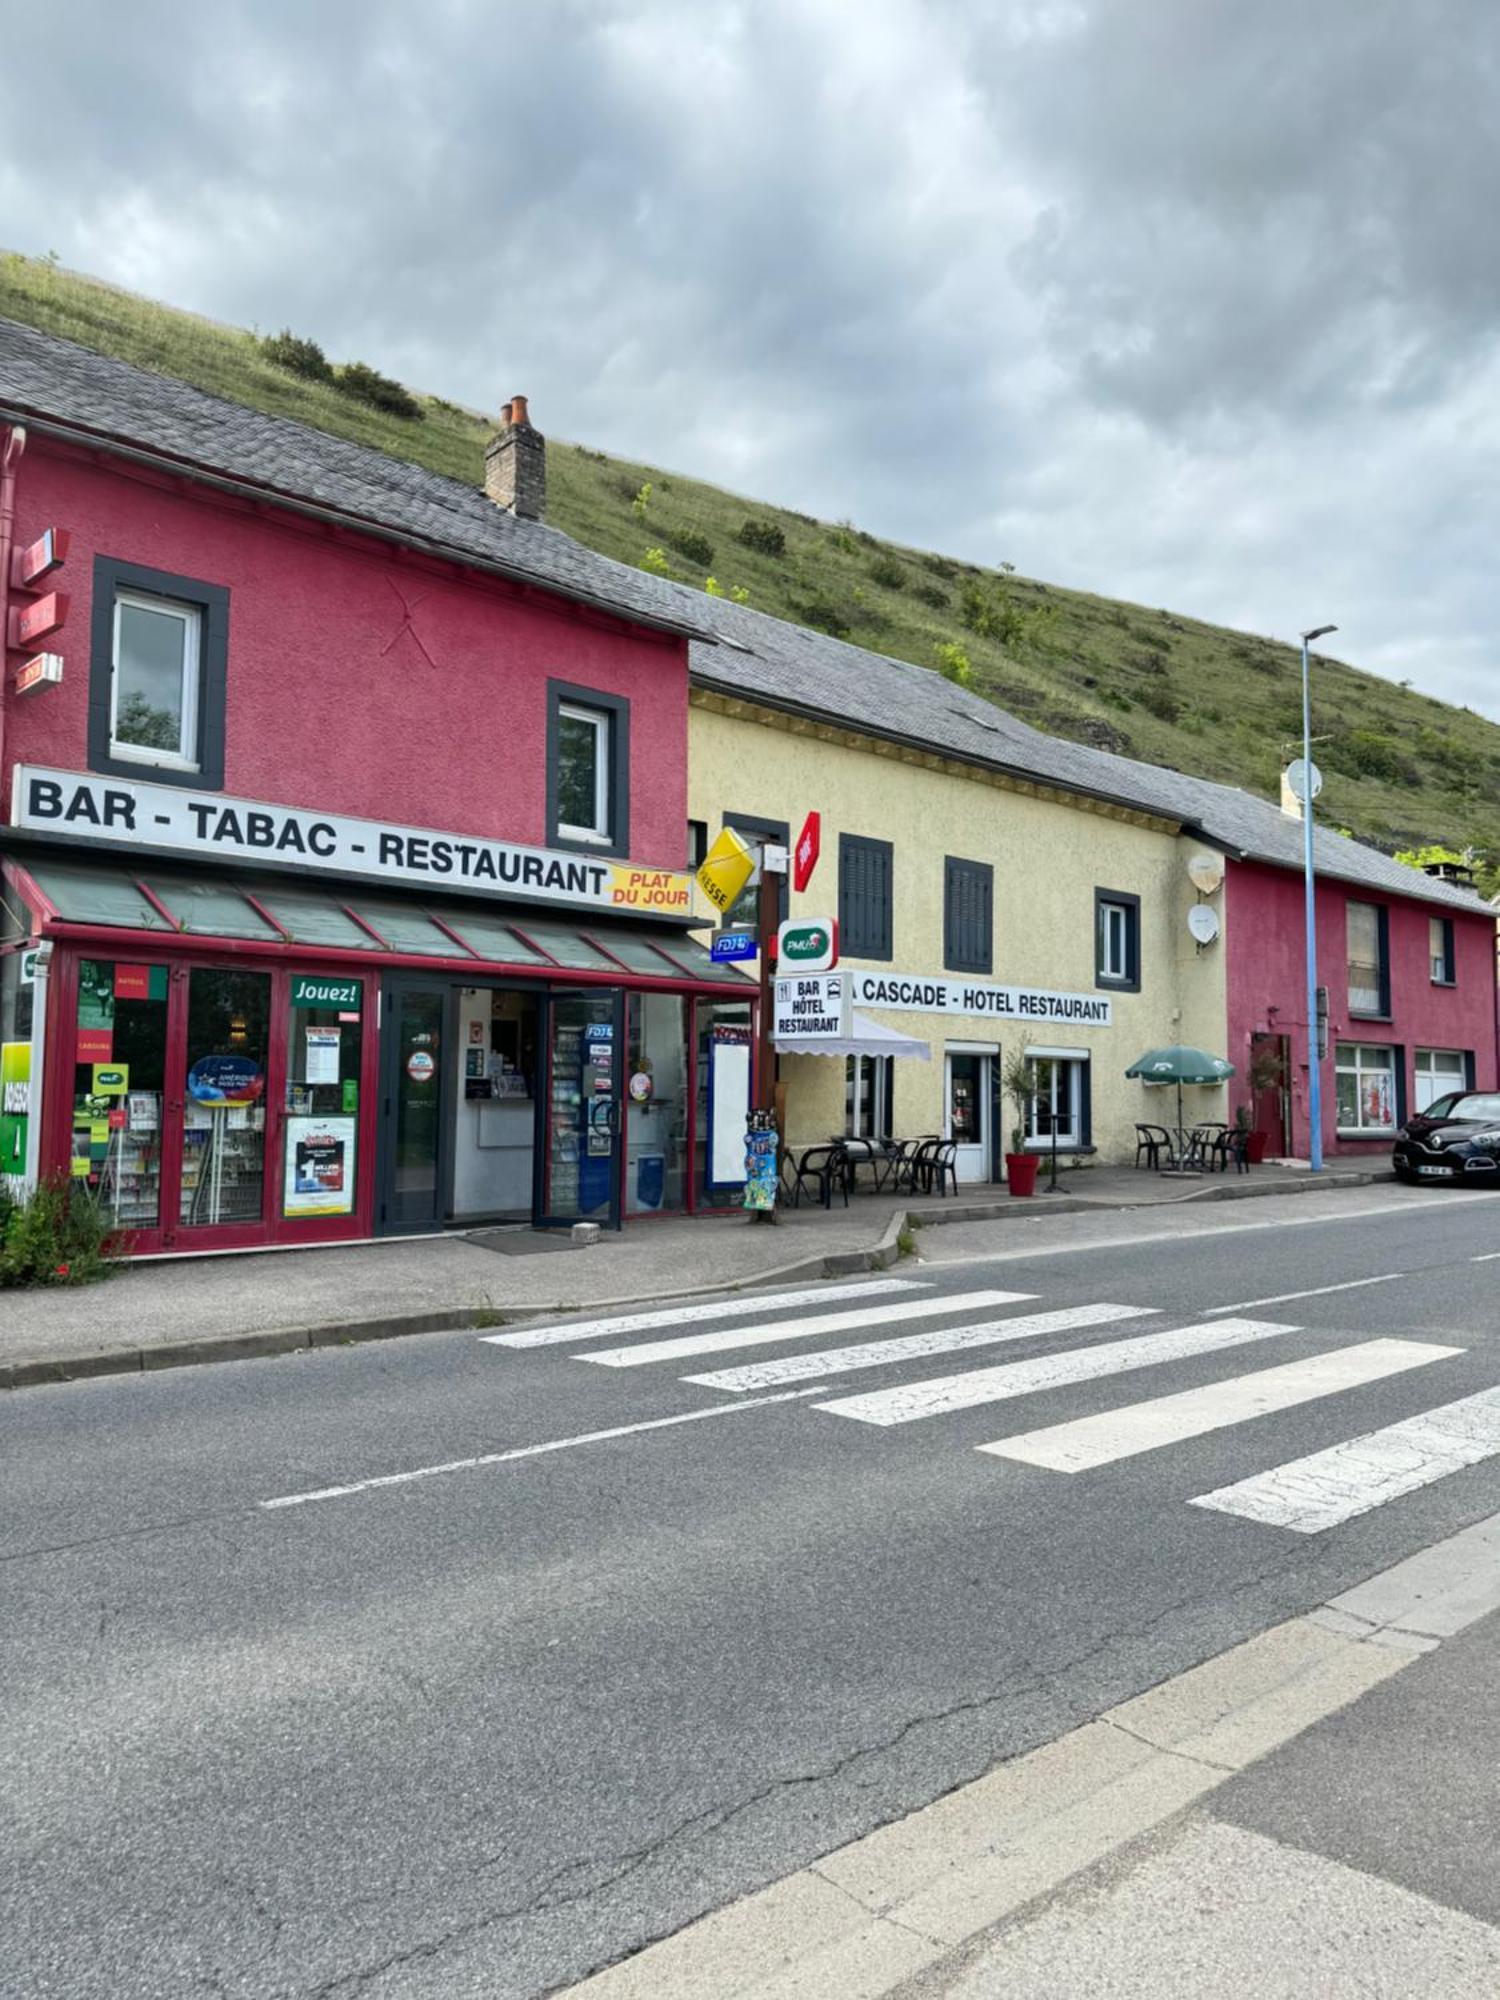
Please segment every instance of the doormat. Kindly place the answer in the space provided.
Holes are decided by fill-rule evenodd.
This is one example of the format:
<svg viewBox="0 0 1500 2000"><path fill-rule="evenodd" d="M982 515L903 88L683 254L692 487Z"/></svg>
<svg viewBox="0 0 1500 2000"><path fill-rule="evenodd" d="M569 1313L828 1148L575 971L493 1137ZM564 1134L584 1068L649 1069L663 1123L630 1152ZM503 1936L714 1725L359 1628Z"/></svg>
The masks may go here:
<svg viewBox="0 0 1500 2000"><path fill-rule="evenodd" d="M519 1256L571 1250L575 1247L567 1231L541 1231L522 1228L497 1228L467 1233L466 1240L478 1247L504 1255Z"/></svg>

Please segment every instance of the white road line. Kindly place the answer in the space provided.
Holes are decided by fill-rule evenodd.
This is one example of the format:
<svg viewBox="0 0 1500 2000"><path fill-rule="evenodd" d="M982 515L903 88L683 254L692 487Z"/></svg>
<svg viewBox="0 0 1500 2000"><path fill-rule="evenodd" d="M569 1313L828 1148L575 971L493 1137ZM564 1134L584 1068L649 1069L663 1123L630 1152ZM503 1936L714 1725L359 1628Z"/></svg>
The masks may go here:
<svg viewBox="0 0 1500 2000"><path fill-rule="evenodd" d="M1490 1389L1194 1498L1191 1505L1307 1534L1318 1533L1500 1453L1500 1389Z"/></svg>
<svg viewBox="0 0 1500 2000"><path fill-rule="evenodd" d="M861 1327L947 1315L1027 1300L1035 1294L1000 1290L986 1290L851 1311L824 1314L741 1329L731 1329L585 1354L575 1358L618 1369L747 1347L802 1340Z"/></svg>
<svg viewBox="0 0 1500 2000"><path fill-rule="evenodd" d="M813 1354L803 1354L682 1378L694 1384L739 1392L818 1376L898 1363L949 1352L980 1347L1156 1314L1157 1309L1103 1304L1094 1304L954 1329L943 1329Z"/></svg>
<svg viewBox="0 0 1500 2000"><path fill-rule="evenodd" d="M1378 1339L1300 1361L1255 1371L1220 1382L1021 1434L975 1448L991 1455L1069 1473L1087 1470L1359 1386L1460 1353L1465 1350L1389 1339Z"/></svg>
<svg viewBox="0 0 1500 2000"><path fill-rule="evenodd" d="M1396 1280L1414 1274L1403 1272L1393 1272L1346 1282L1259 1298L1234 1304L1205 1309L1208 1315L1232 1314L1276 1303L1281 1303L1330 1294Z"/></svg>
<svg viewBox="0 0 1500 2000"><path fill-rule="evenodd" d="M1041 1247L1035 1245L971 1256L933 1257L930 1269L944 1271L975 1265L1015 1261L1029 1261L1162 1244L1192 1248L1207 1239L1227 1235L1335 1225L1392 1213L1412 1215L1421 1212L1424 1202L1414 1193L1413 1199L1372 1204L1334 1214L1283 1216L1271 1221L1253 1221L1175 1230L1147 1230L1132 1235L1096 1236L1081 1241ZM1464 1194L1445 1189L1440 1205L1444 1212L1460 1204L1493 1200L1493 1189ZM1022 1219L1027 1227L1046 1221L1045 1213ZM1288 1196L1300 1202L1303 1195Z"/></svg>
<svg viewBox="0 0 1500 2000"><path fill-rule="evenodd" d="M1300 1331L1289 1325L1249 1320L1220 1320L937 1378L815 1405L819 1409L883 1427L1026 1395Z"/></svg>
<svg viewBox="0 0 1500 2000"><path fill-rule="evenodd" d="M523 1460L588 1445L741 1412L745 1410L801 1399L817 1392L813 1389L803 1389L626 1425L494 1453L479 1455L325 1488L258 1501L261 1510L279 1510L405 1484L440 1476Z"/></svg>
<svg viewBox="0 0 1500 2000"><path fill-rule="evenodd" d="M1486 1253L1472 1257L1470 1261L1478 1262L1493 1261L1500 1257L1500 1251L1492 1253Z"/></svg>
<svg viewBox="0 0 1500 2000"><path fill-rule="evenodd" d="M835 1300L896 1294L918 1289L930 1289L931 1281L887 1278L833 1286L827 1284L777 1293L754 1292L702 1303L652 1309L560 1325L550 1325L482 1336L483 1342L522 1350L662 1327L741 1317Z"/></svg>

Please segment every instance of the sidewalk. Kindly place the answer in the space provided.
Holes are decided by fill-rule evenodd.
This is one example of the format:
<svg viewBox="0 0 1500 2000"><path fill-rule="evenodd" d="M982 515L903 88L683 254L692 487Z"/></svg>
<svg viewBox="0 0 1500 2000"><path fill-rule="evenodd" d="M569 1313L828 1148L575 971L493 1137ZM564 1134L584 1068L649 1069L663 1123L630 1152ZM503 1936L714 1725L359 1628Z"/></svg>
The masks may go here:
<svg viewBox="0 0 1500 2000"><path fill-rule="evenodd" d="M1190 1181L1114 1167L1090 1168L1060 1175L1066 1193L1016 1201L1003 1187L977 1186L945 1199L858 1193L848 1205L780 1211L776 1226L758 1225L745 1216L638 1222L588 1248L575 1248L565 1232L504 1229L322 1249L162 1260L131 1264L98 1288L0 1292L0 1388L289 1351L590 1308L624 1307L780 1281L806 1281L892 1265L907 1216L921 1224L1032 1220L1062 1213L1166 1206L1366 1184L1390 1176L1367 1169L1329 1171L1315 1180L1303 1169L1272 1167Z"/></svg>

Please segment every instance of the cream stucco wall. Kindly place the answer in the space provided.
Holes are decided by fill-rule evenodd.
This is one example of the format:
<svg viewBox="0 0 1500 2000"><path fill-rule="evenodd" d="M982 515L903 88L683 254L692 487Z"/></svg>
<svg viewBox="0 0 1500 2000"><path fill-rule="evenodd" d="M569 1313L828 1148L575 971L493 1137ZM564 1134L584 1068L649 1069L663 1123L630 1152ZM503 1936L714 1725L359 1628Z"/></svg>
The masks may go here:
<svg viewBox="0 0 1500 2000"><path fill-rule="evenodd" d="M1140 896L1140 993L1112 992L1109 1027L864 1008L873 1018L930 1044L932 1061L902 1060L895 1064L894 1131L903 1137L943 1130L944 1045L968 1043L1087 1049L1091 1058L1093 1143L1100 1160L1133 1160L1135 1121L1171 1122L1167 1095L1124 1078L1125 1067L1149 1046L1180 1041L1223 1052L1226 1018L1223 942L1200 951L1187 931L1187 911L1199 897L1187 878L1188 857L1203 847L1161 821L1000 786L982 774L758 709L695 694L689 725L689 812L715 836L727 813L787 821L793 836L811 807L822 814L822 857L808 892L790 897L793 916L837 915L839 833L887 839L894 845L893 956L888 966L848 957L847 967L909 975L943 973L943 862L947 855L991 863L994 869L994 966L973 982L1095 994L1095 887ZM836 1058L787 1056L779 1071L787 1086L787 1139L796 1147L844 1130L844 1064ZM1226 1117L1221 1087L1185 1093L1188 1117ZM1223 914L1223 892L1208 898Z"/></svg>

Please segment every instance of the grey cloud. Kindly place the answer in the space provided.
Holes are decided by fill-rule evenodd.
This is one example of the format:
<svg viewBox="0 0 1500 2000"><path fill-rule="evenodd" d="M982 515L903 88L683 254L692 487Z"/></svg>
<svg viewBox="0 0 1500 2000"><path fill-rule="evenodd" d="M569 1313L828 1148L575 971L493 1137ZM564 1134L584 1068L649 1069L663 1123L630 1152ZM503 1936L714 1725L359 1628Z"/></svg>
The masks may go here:
<svg viewBox="0 0 1500 2000"><path fill-rule="evenodd" d="M1500 135L1493 113L1500 27L1485 0L1259 0L1020 0L1004 9L958 0L514 0L504 8L397 0L58 1L48 16L66 89L39 93L15 63L0 74L0 186L12 214L0 237L230 321L292 327L426 387L485 408L524 388L544 428L923 544L1273 632L1337 615L1351 657L1500 711L1486 684L1493 587L1497 268L1488 244Z"/></svg>

